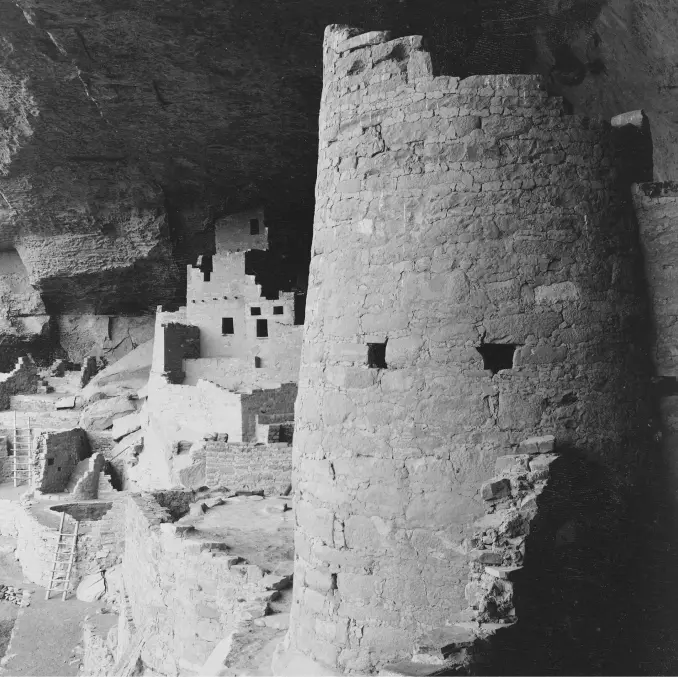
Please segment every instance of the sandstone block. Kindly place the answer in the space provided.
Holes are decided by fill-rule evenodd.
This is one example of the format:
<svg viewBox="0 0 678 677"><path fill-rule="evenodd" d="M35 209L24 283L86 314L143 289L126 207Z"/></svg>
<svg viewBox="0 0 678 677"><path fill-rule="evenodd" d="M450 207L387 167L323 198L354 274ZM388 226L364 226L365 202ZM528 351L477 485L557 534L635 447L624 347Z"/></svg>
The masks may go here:
<svg viewBox="0 0 678 677"><path fill-rule="evenodd" d="M111 427L115 419L119 418L136 411L134 403L125 396L118 396L116 397L102 399L89 404L82 412L79 425L86 430L105 430Z"/></svg>
<svg viewBox="0 0 678 677"><path fill-rule="evenodd" d="M515 580L519 573L524 568L519 566L506 567L486 566L484 572L496 578L512 581Z"/></svg>
<svg viewBox="0 0 678 677"><path fill-rule="evenodd" d="M76 591L76 596L78 600L86 602L93 602L102 598L106 591L106 587L104 579L101 573L85 576L80 583Z"/></svg>
<svg viewBox="0 0 678 677"><path fill-rule="evenodd" d="M416 641L414 649L413 660L424 662L425 657L429 657L426 662L442 662L452 654L462 649L473 646L477 638L476 634L472 630L456 626L437 628Z"/></svg>
<svg viewBox="0 0 678 677"><path fill-rule="evenodd" d="M141 418L136 412L116 419L113 421L112 436L115 441L118 442L124 437L140 429L141 427Z"/></svg>
<svg viewBox="0 0 678 677"><path fill-rule="evenodd" d="M568 301L573 301L579 299L579 291L576 285L572 281L539 286L534 289L535 302L538 304L547 304Z"/></svg>
<svg viewBox="0 0 678 677"><path fill-rule="evenodd" d="M555 437L551 435L529 438L521 442L518 446L518 452L522 454L549 453L553 452L555 448Z"/></svg>
<svg viewBox="0 0 678 677"><path fill-rule="evenodd" d="M356 36L347 38L337 43L334 49L337 53L341 53L382 43L388 42L391 38L391 31L371 31Z"/></svg>
<svg viewBox="0 0 678 677"><path fill-rule="evenodd" d="M525 454L520 455L508 455L499 457L495 462L495 471L498 473L515 473L526 472L529 468L529 455Z"/></svg>
<svg viewBox="0 0 678 677"><path fill-rule="evenodd" d="M491 480L483 484L481 488L481 495L484 500L489 501L497 500L509 496L511 492L511 484L509 480L505 478L497 480Z"/></svg>
<svg viewBox="0 0 678 677"><path fill-rule="evenodd" d="M189 512L190 516L201 516L208 510L208 506L203 502L198 502L200 503L195 503L190 505Z"/></svg>
<svg viewBox="0 0 678 677"><path fill-rule="evenodd" d="M278 575L268 574L262 579L261 584L268 590L280 590L288 588L292 585L292 575Z"/></svg>
<svg viewBox="0 0 678 677"><path fill-rule="evenodd" d="M57 410L70 409L75 408L76 404L76 400L75 396L69 396L60 399L55 403L55 407Z"/></svg>
<svg viewBox="0 0 678 677"><path fill-rule="evenodd" d="M503 561L503 557L502 553L490 550L472 550L469 554L471 559L482 564L491 565L501 565Z"/></svg>
<svg viewBox="0 0 678 677"><path fill-rule="evenodd" d="M551 463L552 463L560 457L556 454L544 453L532 459L529 464L530 471L538 471L544 469L548 469Z"/></svg>

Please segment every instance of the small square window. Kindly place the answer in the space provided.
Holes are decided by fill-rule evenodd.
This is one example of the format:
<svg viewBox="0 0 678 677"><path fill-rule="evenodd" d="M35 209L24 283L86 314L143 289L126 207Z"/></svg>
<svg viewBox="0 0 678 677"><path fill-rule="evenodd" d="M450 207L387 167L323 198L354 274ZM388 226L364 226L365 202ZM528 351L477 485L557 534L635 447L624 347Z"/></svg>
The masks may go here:
<svg viewBox="0 0 678 677"><path fill-rule="evenodd" d="M274 306L273 309L273 315L282 315L284 314L284 310L283 306Z"/></svg>
<svg viewBox="0 0 678 677"><path fill-rule="evenodd" d="M253 235L258 235L260 232L259 220L256 218L252 219L250 219L250 234Z"/></svg>
<svg viewBox="0 0 678 677"><path fill-rule="evenodd" d="M54 459L52 458L48 458L47 460L47 464L48 466L52 466L54 463Z"/></svg>
<svg viewBox="0 0 678 677"><path fill-rule="evenodd" d="M225 318L222 318L222 335L230 335L234 334L234 323L233 318L229 317Z"/></svg>
<svg viewBox="0 0 678 677"><path fill-rule="evenodd" d="M261 308L259 307L251 307L250 310L250 312L252 316L260 316L261 314Z"/></svg>
<svg viewBox="0 0 678 677"><path fill-rule="evenodd" d="M257 322L257 337L268 337L268 331L267 320L263 319L259 319Z"/></svg>
<svg viewBox="0 0 678 677"><path fill-rule="evenodd" d="M373 368L383 369L387 368L385 359L386 353L386 343L368 343L368 367Z"/></svg>
<svg viewBox="0 0 678 677"><path fill-rule="evenodd" d="M518 344L507 344L489 343L481 345L475 349L482 355L484 368L491 371L493 375L498 373L501 370L505 370L513 368L514 355Z"/></svg>

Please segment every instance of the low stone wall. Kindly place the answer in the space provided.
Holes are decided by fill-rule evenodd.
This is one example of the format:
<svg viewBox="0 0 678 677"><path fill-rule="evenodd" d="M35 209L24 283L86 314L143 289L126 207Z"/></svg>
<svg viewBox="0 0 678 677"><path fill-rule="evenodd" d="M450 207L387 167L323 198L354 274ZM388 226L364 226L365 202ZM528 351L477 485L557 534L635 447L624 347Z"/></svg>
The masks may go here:
<svg viewBox="0 0 678 677"><path fill-rule="evenodd" d="M161 507L150 494L130 494L127 509L125 554L123 560L123 579L135 627L141 632L146 628L153 627L141 654L145 666L156 672L171 675L193 671L199 674L201 667L219 641L239 627L241 623L265 615L268 600L277 596L274 588L281 577L270 576L258 566L244 563L241 558L230 555L218 548L223 545L187 538L186 528L173 526L169 511Z"/></svg>
<svg viewBox="0 0 678 677"><path fill-rule="evenodd" d="M232 490L264 490L265 494L282 494L291 483L292 459L292 446L286 443L268 444L240 444L215 441L205 441L205 457L206 461L205 476L207 487L225 486Z"/></svg>
<svg viewBox="0 0 678 677"><path fill-rule="evenodd" d="M125 512L126 502L121 496L120 500L114 501L112 508L100 520L91 523L91 530L88 536L87 550L82 546L82 562L89 562L89 567L85 573L93 573L98 570L107 570L121 562L124 549L125 531Z"/></svg>
<svg viewBox="0 0 678 677"><path fill-rule="evenodd" d="M54 553L57 531L42 524L29 511L26 504L21 504L17 501L3 500L0 503L0 533L4 536L8 536L16 539L16 550L15 555L19 562L26 579L35 584L42 586L48 586Z"/></svg>
<svg viewBox="0 0 678 677"><path fill-rule="evenodd" d="M39 380L37 367L34 362L30 357L20 357L12 372L0 374L0 410L5 410L10 408L10 396L21 393L28 394L37 392L38 382Z"/></svg>
<svg viewBox="0 0 678 677"><path fill-rule="evenodd" d="M28 503L22 503L3 499L0 503L0 534L16 539L16 556L27 579L33 583L44 587L48 585L50 576L58 532L58 528L51 528L41 523L31 511ZM81 518L76 554L71 580L71 590L75 589L81 578L88 574L106 570L118 563L122 555L124 539L124 518L125 504L122 499L113 503L102 517L101 510L93 510L91 514L92 519L86 519L86 514L81 512L76 516ZM95 508L104 504L94 502L89 504ZM73 528L69 524L68 531Z"/></svg>

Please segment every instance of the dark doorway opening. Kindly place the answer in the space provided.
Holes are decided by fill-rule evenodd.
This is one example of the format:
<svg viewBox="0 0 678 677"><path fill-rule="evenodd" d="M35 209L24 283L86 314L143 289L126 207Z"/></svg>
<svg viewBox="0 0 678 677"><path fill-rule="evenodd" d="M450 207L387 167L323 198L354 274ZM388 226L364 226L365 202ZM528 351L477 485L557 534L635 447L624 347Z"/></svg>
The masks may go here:
<svg viewBox="0 0 678 677"><path fill-rule="evenodd" d="M294 325L299 326L304 324L305 318L306 293L295 293L294 300Z"/></svg>
<svg viewBox="0 0 678 677"><path fill-rule="evenodd" d="M234 334L234 323L233 318L227 317L229 318L222 318L222 335L230 335Z"/></svg>
<svg viewBox="0 0 678 677"><path fill-rule="evenodd" d="M268 325L266 319L260 319L255 322L257 322L256 333L257 337L268 337Z"/></svg>

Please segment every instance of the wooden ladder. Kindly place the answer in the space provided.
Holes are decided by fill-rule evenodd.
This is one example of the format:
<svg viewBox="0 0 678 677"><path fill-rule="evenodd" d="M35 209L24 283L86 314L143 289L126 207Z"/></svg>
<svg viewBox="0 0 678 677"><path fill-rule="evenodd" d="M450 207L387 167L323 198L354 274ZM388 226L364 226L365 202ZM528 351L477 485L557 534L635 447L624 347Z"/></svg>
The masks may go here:
<svg viewBox="0 0 678 677"><path fill-rule="evenodd" d="M45 599L49 600L52 592L62 592L62 600L66 600L69 590L70 579L75 558L77 540L78 536L79 520L74 520L74 528L72 532L65 532L66 518L66 513L62 512L58 536L54 556L49 585L46 591ZM66 571L62 568L67 565ZM70 537L70 541L66 540Z"/></svg>
<svg viewBox="0 0 678 677"><path fill-rule="evenodd" d="M13 443L14 441L13 460L13 478L14 486L25 483L30 483L32 472L33 451L32 446L32 435L30 419L29 415L26 416L26 421L25 426L18 427L16 410L14 416Z"/></svg>

